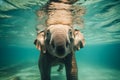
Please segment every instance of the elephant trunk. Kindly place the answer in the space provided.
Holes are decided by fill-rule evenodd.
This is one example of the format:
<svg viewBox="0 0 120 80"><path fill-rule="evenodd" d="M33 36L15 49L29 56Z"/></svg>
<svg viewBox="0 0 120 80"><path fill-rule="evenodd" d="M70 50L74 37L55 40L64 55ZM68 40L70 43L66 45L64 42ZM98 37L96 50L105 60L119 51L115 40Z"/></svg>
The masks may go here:
<svg viewBox="0 0 120 80"><path fill-rule="evenodd" d="M57 30L57 33L53 34L51 38L51 42L50 40L51 44L55 50L57 55L61 56L65 54L65 52L67 45L65 44L68 44L69 40L67 37L67 35L62 32L58 32Z"/></svg>
<svg viewBox="0 0 120 80"><path fill-rule="evenodd" d="M66 42L66 38L65 40L64 36L60 35L56 35L54 39L53 39L56 46L65 46Z"/></svg>

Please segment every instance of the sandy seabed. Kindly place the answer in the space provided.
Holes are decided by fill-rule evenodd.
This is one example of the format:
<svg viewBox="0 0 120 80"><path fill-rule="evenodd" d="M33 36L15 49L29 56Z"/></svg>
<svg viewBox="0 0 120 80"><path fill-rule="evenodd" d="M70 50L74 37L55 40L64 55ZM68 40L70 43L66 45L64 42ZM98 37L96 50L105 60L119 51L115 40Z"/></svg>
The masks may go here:
<svg viewBox="0 0 120 80"><path fill-rule="evenodd" d="M32 64L28 63L30 64L25 65L27 64L13 66L6 68L1 68L0 71L0 80L40 80L40 76L38 66L34 64ZM113 69L96 66L94 66L83 64L78 64L79 68L78 66L78 72L79 80L120 80L120 70ZM65 69L61 72L57 72L57 70L58 66L52 68L51 76L51 80L66 80Z"/></svg>

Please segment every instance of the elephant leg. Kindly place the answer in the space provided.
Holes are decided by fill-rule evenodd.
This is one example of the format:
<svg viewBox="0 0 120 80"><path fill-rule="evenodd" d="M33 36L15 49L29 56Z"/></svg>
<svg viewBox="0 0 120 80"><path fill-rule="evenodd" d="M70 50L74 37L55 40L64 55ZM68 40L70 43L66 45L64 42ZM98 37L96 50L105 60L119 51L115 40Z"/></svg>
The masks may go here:
<svg viewBox="0 0 120 80"><path fill-rule="evenodd" d="M67 80L78 80L78 73L77 66L76 62L75 55L74 53L70 54L65 58L65 64L66 72Z"/></svg>
<svg viewBox="0 0 120 80"><path fill-rule="evenodd" d="M50 80L50 71L51 67L48 59L46 54L40 54L39 64L39 68L41 75L41 80Z"/></svg>

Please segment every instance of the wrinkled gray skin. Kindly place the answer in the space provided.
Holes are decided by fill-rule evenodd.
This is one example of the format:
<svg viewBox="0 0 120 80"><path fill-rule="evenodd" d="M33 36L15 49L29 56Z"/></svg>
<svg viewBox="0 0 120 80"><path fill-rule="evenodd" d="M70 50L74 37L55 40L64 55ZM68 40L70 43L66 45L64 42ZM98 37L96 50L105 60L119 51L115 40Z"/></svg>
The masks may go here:
<svg viewBox="0 0 120 80"><path fill-rule="evenodd" d="M85 42L84 43L84 38L82 34L81 35L80 31L72 29L70 26L65 25L61 25L57 24L59 25L52 25L45 29L45 31L39 33L36 40L35 39L35 44L36 46L41 52L39 60L39 67L41 74L41 80L50 80L50 76L51 66L58 64L61 66L59 68L58 71L61 71L63 67L63 63L65 65L66 71L67 80L78 80L77 66L75 56L75 51L78 50L83 47Z"/></svg>

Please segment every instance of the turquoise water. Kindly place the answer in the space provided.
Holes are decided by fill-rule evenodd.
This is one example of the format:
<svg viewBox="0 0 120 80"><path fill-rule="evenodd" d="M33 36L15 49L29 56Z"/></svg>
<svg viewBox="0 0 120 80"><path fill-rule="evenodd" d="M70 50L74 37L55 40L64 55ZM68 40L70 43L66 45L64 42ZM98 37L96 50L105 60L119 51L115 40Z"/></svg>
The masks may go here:
<svg viewBox="0 0 120 80"><path fill-rule="evenodd" d="M86 42L86 46L82 49L80 51L76 52L76 56L78 67L79 76L79 80L120 80L120 14L120 0L88 0L84 2L84 0L80 0L77 4L84 3L82 4L86 9L86 13L83 18L84 18L84 25L85 27L80 31L84 34ZM39 52L35 47L33 43L35 38L36 38L36 31L35 29L38 23L36 13L35 15L36 10L38 10L40 6L44 5L47 1L47 0L44 1L40 0L21 0L17 2L10 0L0 0L0 80L40 80L40 76L37 64L39 56ZM62 71L64 72L57 72L57 67L53 67L52 70L52 75L51 73L52 80L66 80L65 74L65 70Z"/></svg>

